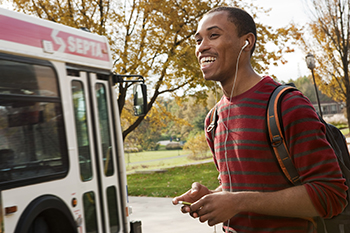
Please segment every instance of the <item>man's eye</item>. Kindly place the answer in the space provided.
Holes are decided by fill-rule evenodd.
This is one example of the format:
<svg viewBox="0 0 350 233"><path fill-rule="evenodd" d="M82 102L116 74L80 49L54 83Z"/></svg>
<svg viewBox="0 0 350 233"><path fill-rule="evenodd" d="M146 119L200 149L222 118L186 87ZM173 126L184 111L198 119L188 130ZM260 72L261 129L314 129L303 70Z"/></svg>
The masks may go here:
<svg viewBox="0 0 350 233"><path fill-rule="evenodd" d="M199 44L201 43L202 39L196 39L196 43Z"/></svg>
<svg viewBox="0 0 350 233"><path fill-rule="evenodd" d="M212 34L211 33L210 38L215 38L219 36L219 34Z"/></svg>

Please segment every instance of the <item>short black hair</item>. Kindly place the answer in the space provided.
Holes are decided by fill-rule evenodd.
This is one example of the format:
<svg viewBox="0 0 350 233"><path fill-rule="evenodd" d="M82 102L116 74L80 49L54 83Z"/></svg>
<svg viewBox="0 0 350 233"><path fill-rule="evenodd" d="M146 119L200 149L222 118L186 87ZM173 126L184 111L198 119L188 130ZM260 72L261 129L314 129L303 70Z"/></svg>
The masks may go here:
<svg viewBox="0 0 350 233"><path fill-rule="evenodd" d="M224 11L228 13L228 20L233 23L236 27L238 36L240 37L249 33L252 33L255 37L255 42L253 47L251 53L252 54L255 48L256 40L257 38L256 25L253 18L252 19L251 15L244 10L236 7L221 6L221 7L214 8L207 12L206 15L213 13L218 12Z"/></svg>

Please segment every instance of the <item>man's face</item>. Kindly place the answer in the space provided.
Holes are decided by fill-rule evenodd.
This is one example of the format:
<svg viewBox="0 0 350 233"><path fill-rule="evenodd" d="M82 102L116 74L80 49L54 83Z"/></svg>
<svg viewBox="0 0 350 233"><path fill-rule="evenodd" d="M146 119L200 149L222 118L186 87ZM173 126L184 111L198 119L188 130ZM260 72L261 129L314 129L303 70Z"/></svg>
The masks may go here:
<svg viewBox="0 0 350 233"><path fill-rule="evenodd" d="M196 46L196 55L200 65L201 70L205 79L209 80L225 82L233 79L235 71L236 60L241 47L239 38L237 34L235 25L227 20L227 12L223 11L219 12L215 12L205 16L199 23L196 35L195 34Z"/></svg>

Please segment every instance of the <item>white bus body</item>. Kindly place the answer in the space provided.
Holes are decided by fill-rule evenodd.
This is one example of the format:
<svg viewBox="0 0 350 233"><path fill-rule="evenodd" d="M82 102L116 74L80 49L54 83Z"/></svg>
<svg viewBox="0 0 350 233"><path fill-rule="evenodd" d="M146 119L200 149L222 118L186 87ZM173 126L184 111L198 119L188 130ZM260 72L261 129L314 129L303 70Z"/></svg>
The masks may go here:
<svg viewBox="0 0 350 233"><path fill-rule="evenodd" d="M127 188L122 136L118 109L111 76L112 60L108 42L105 37L15 12L0 8L0 202L0 232L11 233L54 233L58 232L97 233L130 232L128 216Z"/></svg>

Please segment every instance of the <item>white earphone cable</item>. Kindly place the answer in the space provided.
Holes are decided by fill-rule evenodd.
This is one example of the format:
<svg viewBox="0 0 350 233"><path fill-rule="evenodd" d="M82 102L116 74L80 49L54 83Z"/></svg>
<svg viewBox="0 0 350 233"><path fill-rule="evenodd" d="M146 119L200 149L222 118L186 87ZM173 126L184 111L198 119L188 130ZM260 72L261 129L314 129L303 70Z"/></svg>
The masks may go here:
<svg viewBox="0 0 350 233"><path fill-rule="evenodd" d="M227 126L223 120L223 122L224 128L225 126L226 134L224 143L225 159L226 167L229 179L230 191L231 193L232 191L232 184L230 171L228 163L227 150L227 142L229 133L228 124L230 116L231 108L229 108L229 109L228 115L226 120ZM236 83L237 76L238 72L239 64L240 57L242 53L244 48L249 44L247 42L242 48L237 58L235 74L234 80L230 95L229 97L231 98L233 96L234 90ZM226 233L229 232L230 219L229 218L227 226Z"/></svg>

